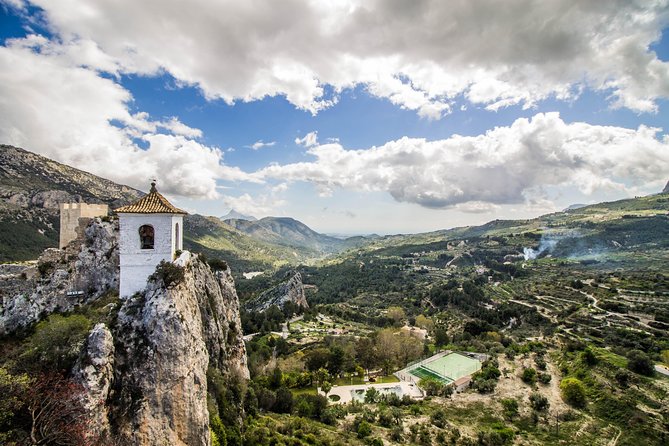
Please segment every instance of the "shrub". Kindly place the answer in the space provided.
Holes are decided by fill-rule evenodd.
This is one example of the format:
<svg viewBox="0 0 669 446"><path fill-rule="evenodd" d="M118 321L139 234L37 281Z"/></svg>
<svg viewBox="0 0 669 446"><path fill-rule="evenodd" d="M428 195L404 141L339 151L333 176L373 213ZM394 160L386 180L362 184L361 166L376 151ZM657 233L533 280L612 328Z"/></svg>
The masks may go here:
<svg viewBox="0 0 669 446"><path fill-rule="evenodd" d="M186 269L171 262L167 262L162 260L156 268L156 271L148 278L151 280L161 280L166 288L171 288L177 285L183 281Z"/></svg>
<svg viewBox="0 0 669 446"><path fill-rule="evenodd" d="M581 356L584 362L589 365L592 366L597 364L598 360L593 350L589 347L588 347L582 352Z"/></svg>
<svg viewBox="0 0 669 446"><path fill-rule="evenodd" d="M208 261L208 263L210 267L213 271L225 271L228 269L228 265L226 261L217 258L213 258Z"/></svg>
<svg viewBox="0 0 669 446"><path fill-rule="evenodd" d="M518 410L519 406L517 400L512 398L502 399L501 402L503 409L504 417L511 420L518 415Z"/></svg>
<svg viewBox="0 0 669 446"><path fill-rule="evenodd" d="M21 356L21 361L26 369L32 369L36 367L53 370L69 370L74 364L89 332L91 324L87 318L81 315L64 316L55 314L37 324L34 334L28 338L25 351Z"/></svg>
<svg viewBox="0 0 669 446"><path fill-rule="evenodd" d="M561 394L564 401L573 406L581 408L585 407L586 403L586 393L585 388L582 382L575 378L564 378L560 384Z"/></svg>
<svg viewBox="0 0 669 446"><path fill-rule="evenodd" d="M372 431L371 426L367 421L363 420L358 424L358 426L356 430L358 438L364 438L370 435L371 435Z"/></svg>
<svg viewBox="0 0 669 446"><path fill-rule="evenodd" d="M533 368L529 367L531 368L525 368L521 376L522 381L528 384L532 384L536 383L537 379L537 371Z"/></svg>
<svg viewBox="0 0 669 446"><path fill-rule="evenodd" d="M536 392L531 394L529 398L531 406L533 410L542 412L548 410L550 406L548 399L543 395Z"/></svg>
<svg viewBox="0 0 669 446"><path fill-rule="evenodd" d="M652 361L647 354L640 350L632 350L627 354L628 360L628 368L632 371L639 374L647 376L653 376L654 372L654 365Z"/></svg>
<svg viewBox="0 0 669 446"><path fill-rule="evenodd" d="M538 380L543 384L548 384L552 380L552 376L548 373L539 373L538 376Z"/></svg>

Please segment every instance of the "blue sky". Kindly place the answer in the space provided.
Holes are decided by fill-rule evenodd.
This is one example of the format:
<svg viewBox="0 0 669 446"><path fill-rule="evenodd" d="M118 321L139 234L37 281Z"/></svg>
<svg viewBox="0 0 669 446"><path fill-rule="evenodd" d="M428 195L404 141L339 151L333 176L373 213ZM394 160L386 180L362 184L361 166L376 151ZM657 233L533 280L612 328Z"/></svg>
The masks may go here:
<svg viewBox="0 0 669 446"><path fill-rule="evenodd" d="M175 203L194 212L221 216L231 208L258 216L293 216L321 232L349 234L416 232L480 223L497 218L525 218L561 209L572 203L610 200L659 191L669 179L669 30L668 2L584 4L567 0L528 7L524 0L504 3L477 1L466 7L429 0L404 4L395 2L342 0L324 3L296 0L278 4L259 0L246 3L195 1L185 10L178 1L117 2L60 0L0 0L0 62L9 69L0 75L0 142L13 144L143 190L151 177Z"/></svg>

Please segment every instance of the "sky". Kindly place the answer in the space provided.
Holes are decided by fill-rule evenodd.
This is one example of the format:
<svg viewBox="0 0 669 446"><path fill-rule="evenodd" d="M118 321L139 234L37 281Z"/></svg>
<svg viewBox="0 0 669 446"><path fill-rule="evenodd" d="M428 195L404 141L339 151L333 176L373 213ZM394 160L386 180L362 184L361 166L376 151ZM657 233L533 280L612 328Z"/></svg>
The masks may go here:
<svg viewBox="0 0 669 446"><path fill-rule="evenodd" d="M530 218L578 203L595 203L660 192L669 178L669 1L493 0L248 0L244 1L210 0L0 0L0 143L18 146L92 173L146 191L152 178L175 205L194 213L222 216L231 209L254 216L290 216L320 232L336 234L414 233L512 218Z"/></svg>

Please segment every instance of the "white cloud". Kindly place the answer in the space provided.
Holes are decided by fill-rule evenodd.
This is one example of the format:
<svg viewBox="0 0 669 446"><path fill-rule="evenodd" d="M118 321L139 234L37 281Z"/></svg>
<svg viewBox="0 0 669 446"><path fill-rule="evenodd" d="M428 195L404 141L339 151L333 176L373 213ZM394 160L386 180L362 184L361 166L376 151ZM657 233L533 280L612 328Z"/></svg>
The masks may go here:
<svg viewBox="0 0 669 446"><path fill-rule="evenodd" d="M617 127L591 125L584 123L567 124L556 113L536 114L532 119L518 119L510 127L499 127L475 137L453 136L445 140L431 141L406 137L364 150L348 150L336 143L312 146L308 151L316 161L269 166L255 173L260 178L275 178L284 181L305 181L313 183L321 195L327 195L338 188L360 191L386 191L397 201L415 203L428 208L455 208L465 212L487 212L499 205L519 203L546 206L545 187L563 187L576 186L584 194L613 189L628 190L632 188L660 182L669 173L669 137L657 138L657 129L641 126L636 130Z"/></svg>
<svg viewBox="0 0 669 446"><path fill-rule="evenodd" d="M132 99L130 93L112 79L99 76L94 69L82 66L82 57L72 58L75 53L68 45L63 46L38 36L30 36L25 39L14 39L0 47L0 92L0 137L3 142L26 148L59 161L130 186L146 189L151 177L158 178L163 192L174 195L217 198L216 183L217 179L246 180L250 177L238 169L222 165L222 153L219 149L203 145L193 139L201 136L201 131L187 126L174 117L165 122L152 121L146 112L130 113L128 107ZM168 134L156 134L158 127L167 130ZM136 143L138 139L148 147L142 150ZM85 56L89 61L96 58Z"/></svg>
<svg viewBox="0 0 669 446"><path fill-rule="evenodd" d="M238 196L223 196L222 199L225 205L245 215L252 215L258 218L270 215L277 210L277 208L285 204L285 200L278 200L271 195L262 194L253 196L247 193L243 194Z"/></svg>
<svg viewBox="0 0 669 446"><path fill-rule="evenodd" d="M159 123L158 125L163 128L177 135L184 136L190 138L202 138L202 131L199 129L190 127L184 124L176 117L171 117L169 121Z"/></svg>
<svg viewBox="0 0 669 446"><path fill-rule="evenodd" d="M315 131L307 133L303 138L295 138L294 142L298 145L301 145L305 147L310 147L314 146L318 144L318 132L316 131Z"/></svg>
<svg viewBox="0 0 669 446"><path fill-rule="evenodd" d="M252 149L253 150L258 150L262 148L275 146L276 142L274 141L269 142L265 142L261 140L260 140L247 147Z"/></svg>
<svg viewBox="0 0 669 446"><path fill-rule="evenodd" d="M646 112L656 111L656 99L669 97L669 63L660 61L648 46L659 38L661 29L669 23L668 0L590 2L569 0L542 2L508 0L390 2L385 0L324 2L292 0L277 8L273 0L222 1L194 0L186 4L178 0L148 0L87 1L85 7L77 0L25 0L44 9L46 20L67 47L78 45L81 63L110 73L171 74L179 85L197 85L208 99L220 98L228 102L256 100L280 94L297 107L315 113L336 103L338 91L364 84L370 93L431 119L450 114L454 98L459 95L492 110L519 103L526 108L547 97L572 98L586 87L610 93L613 106ZM332 86L334 94L325 94L327 85Z"/></svg>

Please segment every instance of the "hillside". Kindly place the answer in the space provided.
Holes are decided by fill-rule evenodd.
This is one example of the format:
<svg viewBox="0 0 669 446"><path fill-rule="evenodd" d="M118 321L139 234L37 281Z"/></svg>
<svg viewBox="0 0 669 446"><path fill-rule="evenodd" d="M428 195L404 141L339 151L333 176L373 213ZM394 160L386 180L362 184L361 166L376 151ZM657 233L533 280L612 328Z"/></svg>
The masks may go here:
<svg viewBox="0 0 669 446"><path fill-rule="evenodd" d="M309 252L316 257L339 252L347 249L365 244L368 240L362 237L355 237L347 239L341 239L321 234L313 230L303 223L292 218L284 217L266 217L256 221L251 221L243 219L226 219L225 223L245 233L258 240L279 245L287 246Z"/></svg>
<svg viewBox="0 0 669 446"><path fill-rule="evenodd" d="M111 210L141 197L143 192L82 171L16 147L1 145L0 150L0 261L16 261L36 259L46 248L58 246L59 230L59 203L70 202L107 203ZM289 247L268 241L257 240L214 217L205 217L197 214L185 216L185 248L203 252L210 256L226 259L235 265L235 272L249 270L266 269L289 263L294 264L307 261L323 254L304 247Z"/></svg>
<svg viewBox="0 0 669 446"><path fill-rule="evenodd" d="M107 203L112 209L142 196L142 192L71 167L16 147L0 144L0 261L35 259L45 248L58 246L59 228L58 204L64 202Z"/></svg>
<svg viewBox="0 0 669 446"><path fill-rule="evenodd" d="M315 254L311 251L296 249L256 239L244 233L214 217L209 217L196 214L186 216L184 220L184 247L211 256L220 257L233 264L235 272L270 269L285 264L295 264L308 261Z"/></svg>

